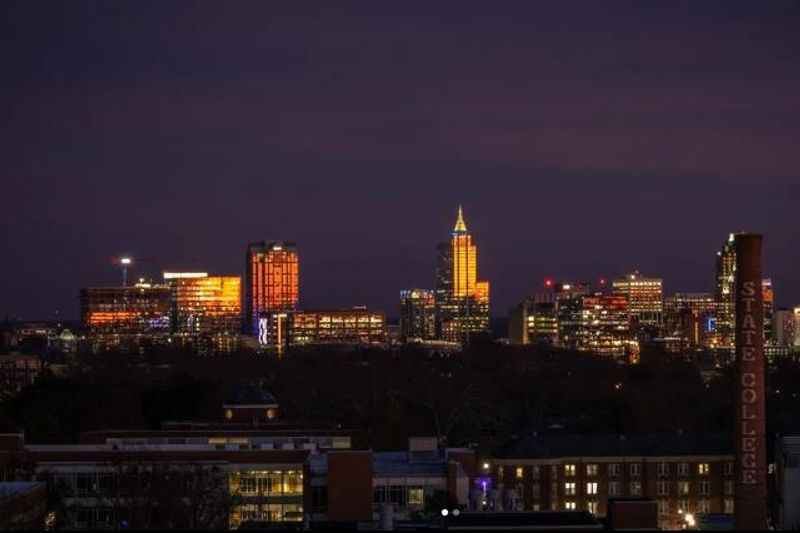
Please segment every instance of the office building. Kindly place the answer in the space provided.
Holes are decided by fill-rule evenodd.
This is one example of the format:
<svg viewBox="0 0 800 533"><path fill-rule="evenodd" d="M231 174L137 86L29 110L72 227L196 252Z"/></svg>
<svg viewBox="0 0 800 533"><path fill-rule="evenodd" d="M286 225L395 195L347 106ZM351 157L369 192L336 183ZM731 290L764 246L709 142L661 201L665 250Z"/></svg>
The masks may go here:
<svg viewBox="0 0 800 533"><path fill-rule="evenodd" d="M631 330L626 296L595 293L559 299L557 311L559 344L563 347L580 351L590 351L600 355L622 359L634 362L638 360L639 346Z"/></svg>
<svg viewBox="0 0 800 533"><path fill-rule="evenodd" d="M363 307L358 307L351 309L313 311L309 310L296 312L288 314L287 344L292 345L333 344L358 345L383 345L387 341L385 313L381 312L370 311Z"/></svg>
<svg viewBox="0 0 800 533"><path fill-rule="evenodd" d="M663 316L663 298L662 279L645 277L637 271L622 278L617 279L612 282L613 292L617 295L625 296L628 302L628 311L635 324L641 327L657 329L661 327Z"/></svg>
<svg viewBox="0 0 800 533"><path fill-rule="evenodd" d="M168 287L143 283L134 286L122 287L96 287L82 289L80 293L81 321L92 351L115 349L126 351L135 351L140 349L144 344L166 342L170 332L170 292Z"/></svg>
<svg viewBox="0 0 800 533"><path fill-rule="evenodd" d="M490 284L486 281L479 281L477 277L477 259L478 251L467 228L460 205L457 220L451 235L451 241L437 245L436 298L436 324L437 336L443 340L455 342L468 342L472 334L485 333L489 331Z"/></svg>
<svg viewBox="0 0 800 533"><path fill-rule="evenodd" d="M772 279L762 279L763 322L764 332L764 336L763 336L765 345L770 345L774 344L773 322L775 309L774 308L774 292L772 283Z"/></svg>
<svg viewBox="0 0 800 533"><path fill-rule="evenodd" d="M235 349L241 327L241 280L239 276L209 276L205 273L164 273L164 278L170 289L173 332L179 340L193 343L198 347L204 345L201 351L206 351L208 347L212 347L217 351L229 352Z"/></svg>
<svg viewBox="0 0 800 533"><path fill-rule="evenodd" d="M664 331L667 337L679 338L686 341L691 348L712 347L715 338L717 323L717 302L711 293L677 293L666 298L664 302Z"/></svg>
<svg viewBox="0 0 800 533"><path fill-rule="evenodd" d="M406 342L413 340L430 340L435 339L436 335L435 313L436 309L434 291L425 289L409 289L400 291L400 342Z"/></svg>
<svg viewBox="0 0 800 533"><path fill-rule="evenodd" d="M259 319L273 313L286 313L297 309L299 298L299 255L295 243L278 241L252 243L248 245L246 256L245 296L244 300L245 332L251 335L259 335Z"/></svg>
<svg viewBox="0 0 800 533"><path fill-rule="evenodd" d="M509 339L511 343L516 345L539 344L545 344L554 345L558 343L558 322L556 301L551 294L542 294L526 299L512 309L509 321Z"/></svg>
<svg viewBox="0 0 800 533"><path fill-rule="evenodd" d="M682 529L686 514L718 513L732 515L734 511L735 485L733 442L724 435L675 434L629 435L575 435L543 434L520 439L481 463L482 470L478 478L489 507L494 510L511 511L587 511L598 517L607 516L610 500L630 498L654 500L657 504L659 527L666 529Z"/></svg>
<svg viewBox="0 0 800 533"><path fill-rule="evenodd" d="M800 330L798 320L800 320L800 307L793 310L789 309L781 309L774 311L772 323L773 341L776 346L783 347L792 348L797 345L797 337Z"/></svg>
<svg viewBox="0 0 800 533"><path fill-rule="evenodd" d="M37 355L29 354L12 353L0 355L0 401L13 396L20 392L25 387L32 385L41 374L44 367L41 357Z"/></svg>

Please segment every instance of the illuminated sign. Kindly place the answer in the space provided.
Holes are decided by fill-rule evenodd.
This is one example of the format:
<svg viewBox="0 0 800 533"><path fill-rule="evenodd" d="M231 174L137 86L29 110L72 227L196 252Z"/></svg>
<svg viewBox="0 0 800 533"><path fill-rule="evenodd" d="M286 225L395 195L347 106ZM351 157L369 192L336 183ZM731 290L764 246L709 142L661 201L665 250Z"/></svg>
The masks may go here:
<svg viewBox="0 0 800 533"><path fill-rule="evenodd" d="M717 319L714 317L708 317L706 323L706 331L710 333L714 332L716 331Z"/></svg>
<svg viewBox="0 0 800 533"><path fill-rule="evenodd" d="M269 321L267 317L263 317L258 319L258 340L260 345L266 345L270 342L268 340L269 328Z"/></svg>

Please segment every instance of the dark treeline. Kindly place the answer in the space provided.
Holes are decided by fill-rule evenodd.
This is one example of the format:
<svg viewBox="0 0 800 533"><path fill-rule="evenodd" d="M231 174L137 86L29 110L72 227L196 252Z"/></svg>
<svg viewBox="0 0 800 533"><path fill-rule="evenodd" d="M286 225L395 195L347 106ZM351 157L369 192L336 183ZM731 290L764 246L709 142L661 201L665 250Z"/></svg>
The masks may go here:
<svg viewBox="0 0 800 533"><path fill-rule="evenodd" d="M81 432L99 429L157 428L169 420L221 420L224 392L235 383L255 381L274 394L281 405L282 421L314 427L340 426L360 430L373 449L402 449L411 435L437 435L453 447L474 444L489 452L510 439L538 432L560 430L572 433L731 432L733 428L733 369L722 369L704 380L696 365L661 354L647 354L640 365L624 366L590 355L544 349L510 347L486 343L454 356L433 355L410 347L397 351L306 349L293 351L281 358L248 354L202 358L180 353L162 354L146 363L133 361L129 355L109 353L81 360L69 377L45 376L0 406L0 431L24 430L28 443L76 442ZM784 361L768 373L768 430L772 433L797 431L800 400L800 364Z"/></svg>

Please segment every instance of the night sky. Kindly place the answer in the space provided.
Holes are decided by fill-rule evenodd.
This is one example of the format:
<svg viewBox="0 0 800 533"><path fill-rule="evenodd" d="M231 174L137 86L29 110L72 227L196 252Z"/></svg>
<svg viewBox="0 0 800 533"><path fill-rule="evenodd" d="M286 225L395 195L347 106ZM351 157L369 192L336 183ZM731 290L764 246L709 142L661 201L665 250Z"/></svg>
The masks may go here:
<svg viewBox="0 0 800 533"><path fill-rule="evenodd" d="M301 253L301 303L306 309L364 304L395 316L400 288L433 286L436 242L448 238L460 202L479 249L479 277L492 282L492 314L503 316L511 305L540 287L543 277L596 279L636 269L665 278L665 290L712 290L715 253L732 230L765 232L765 274L772 277L779 305L800 304L800 3L796 2L406 2L320 3L319 7L273 2L4 2L0 6L2 120L0 124L2 196L0 254L0 313L30 319L77 318L79 287L119 283L120 275L110 258L128 252L138 259L132 276L179 268L239 275L248 240L296 240Z"/></svg>

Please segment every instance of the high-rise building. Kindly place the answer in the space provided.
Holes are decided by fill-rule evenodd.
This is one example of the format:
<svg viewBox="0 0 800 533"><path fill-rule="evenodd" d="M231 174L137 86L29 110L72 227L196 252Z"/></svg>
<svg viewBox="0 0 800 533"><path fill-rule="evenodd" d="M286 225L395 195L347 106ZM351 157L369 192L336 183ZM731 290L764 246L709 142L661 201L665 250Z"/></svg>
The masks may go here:
<svg viewBox="0 0 800 533"><path fill-rule="evenodd" d="M662 324L663 314L663 302L662 279L644 277L637 271L622 278L617 279L612 282L614 294L625 296L628 302L628 308L630 315L638 325L645 327L660 328Z"/></svg>
<svg viewBox="0 0 800 533"><path fill-rule="evenodd" d="M775 311L772 318L772 323L773 343L777 346L791 348L795 346L796 338L800 330L798 327L800 323L797 322L800 317L800 307L794 310L786 309L779 309Z"/></svg>
<svg viewBox="0 0 800 533"><path fill-rule="evenodd" d="M381 312L371 311L361 307L350 309L322 311L299 311L288 314L288 324L287 343L291 345L322 344L355 344L359 345L384 344L387 339L385 314Z"/></svg>
<svg viewBox="0 0 800 533"><path fill-rule="evenodd" d="M402 343L412 339L419 340L432 340L436 337L435 318L435 292L427 289L407 289L400 292L400 336Z"/></svg>
<svg viewBox="0 0 800 533"><path fill-rule="evenodd" d="M764 341L765 345L770 344L774 341L773 331L774 303L774 292L771 279L762 279L762 290L763 312Z"/></svg>
<svg viewBox="0 0 800 533"><path fill-rule="evenodd" d="M443 340L459 342L468 342L471 335L476 333L489 332L489 313L490 291L489 282L477 280L477 247L474 243L465 223L462 210L459 205L457 220L451 235L451 241L437 245L436 300L436 335Z"/></svg>
<svg viewBox="0 0 800 533"><path fill-rule="evenodd" d="M181 342L192 343L200 352L213 351L229 352L236 348L241 328L241 280L239 276L209 276L205 273L172 273L164 272L164 278L170 289L172 326L173 331Z"/></svg>
<svg viewBox="0 0 800 533"><path fill-rule="evenodd" d="M621 359L626 358L633 363L638 360L639 346L630 329L630 319L627 298L621 295L607 295L599 293L588 295L579 295L559 301L558 312L558 328L559 342L563 347L583 351L590 351L602 355Z"/></svg>
<svg viewBox="0 0 800 533"><path fill-rule="evenodd" d="M558 323L556 302L551 293L546 295L538 295L528 298L513 308L509 319L509 339L512 344L520 345L533 344L556 344L558 340Z"/></svg>
<svg viewBox="0 0 800 533"><path fill-rule="evenodd" d="M717 252L716 269L716 280L715 297L717 304L716 329L713 343L717 348L733 349L735 341L734 337L735 315L734 297L735 293L734 289L736 265L736 252L734 234L731 233L721 250Z"/></svg>
<svg viewBox="0 0 800 533"><path fill-rule="evenodd" d="M259 319L273 313L283 313L296 310L299 298L299 257L295 242L258 242L249 244L246 255L246 270L244 306L245 310L245 332L255 336L259 331Z"/></svg>
<svg viewBox="0 0 800 533"><path fill-rule="evenodd" d="M170 293L168 287L141 283L134 286L120 287L95 287L82 289L80 293L81 315L82 323L91 335L103 334L124 335L143 335L157 333L169 333L170 325Z"/></svg>
<svg viewBox="0 0 800 533"><path fill-rule="evenodd" d="M676 293L664 300L664 331L667 337L685 339L689 346L694 348L703 347L710 347L716 331L716 313L717 303L713 295L709 293Z"/></svg>

